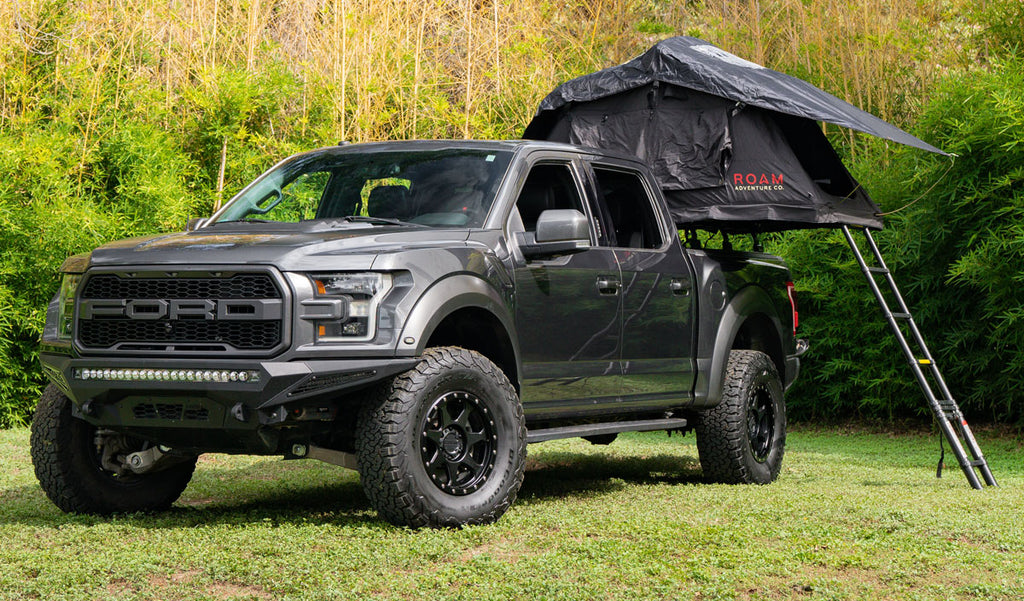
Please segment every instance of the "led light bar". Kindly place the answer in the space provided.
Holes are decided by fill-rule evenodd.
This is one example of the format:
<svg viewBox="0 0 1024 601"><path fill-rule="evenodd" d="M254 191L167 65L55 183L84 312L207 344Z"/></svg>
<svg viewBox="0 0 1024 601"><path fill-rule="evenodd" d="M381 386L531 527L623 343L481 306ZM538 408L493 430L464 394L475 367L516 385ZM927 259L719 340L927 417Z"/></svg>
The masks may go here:
<svg viewBox="0 0 1024 601"><path fill-rule="evenodd" d="M76 368L73 375L75 379L84 380L158 382L215 382L219 383L236 382L259 382L260 371L252 370L155 369L116 368L112 369L106 368Z"/></svg>

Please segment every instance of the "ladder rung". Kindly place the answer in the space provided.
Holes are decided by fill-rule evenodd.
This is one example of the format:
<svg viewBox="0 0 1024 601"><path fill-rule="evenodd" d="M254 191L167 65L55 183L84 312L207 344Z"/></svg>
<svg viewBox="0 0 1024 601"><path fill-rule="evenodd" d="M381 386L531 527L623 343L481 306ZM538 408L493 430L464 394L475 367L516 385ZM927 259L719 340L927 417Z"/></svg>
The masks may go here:
<svg viewBox="0 0 1024 601"><path fill-rule="evenodd" d="M987 465L987 461L983 459L980 459L976 460L970 461L970 465L973 467L981 467Z"/></svg>
<svg viewBox="0 0 1024 601"><path fill-rule="evenodd" d="M911 319L911 314L907 313L891 313L892 317L896 319Z"/></svg>
<svg viewBox="0 0 1024 601"><path fill-rule="evenodd" d="M886 274L890 273L888 269L883 267L868 267L868 271L872 273L875 273Z"/></svg>
<svg viewBox="0 0 1024 601"><path fill-rule="evenodd" d="M931 360L927 359L918 359L917 362L920 365L932 365L933 363Z"/></svg>

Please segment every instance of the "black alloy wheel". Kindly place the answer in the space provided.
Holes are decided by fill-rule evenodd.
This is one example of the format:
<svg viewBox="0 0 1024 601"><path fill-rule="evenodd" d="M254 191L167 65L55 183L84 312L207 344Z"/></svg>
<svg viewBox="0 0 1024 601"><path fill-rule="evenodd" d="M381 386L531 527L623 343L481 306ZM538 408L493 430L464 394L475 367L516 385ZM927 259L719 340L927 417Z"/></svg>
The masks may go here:
<svg viewBox="0 0 1024 601"><path fill-rule="evenodd" d="M747 436L754 460L761 464L768 460L774 438L775 414L774 405L770 390L767 385L761 384L751 391L747 407Z"/></svg>
<svg viewBox="0 0 1024 601"><path fill-rule="evenodd" d="M463 391L447 392L437 399L427 411L421 431L421 451L424 467L435 485L444 492L454 495L465 495L478 490L492 473L497 452L497 437L490 412L477 396Z"/></svg>

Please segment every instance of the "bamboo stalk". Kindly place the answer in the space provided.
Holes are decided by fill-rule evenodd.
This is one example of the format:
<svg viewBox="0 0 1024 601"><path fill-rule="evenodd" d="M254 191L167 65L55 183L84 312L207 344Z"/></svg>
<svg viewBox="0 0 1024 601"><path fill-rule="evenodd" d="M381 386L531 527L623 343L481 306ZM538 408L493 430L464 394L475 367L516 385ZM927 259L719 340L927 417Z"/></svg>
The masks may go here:
<svg viewBox="0 0 1024 601"><path fill-rule="evenodd" d="M423 40L425 24L428 11L421 8L421 16L419 21L414 58L414 94L413 92L414 105L412 126L414 138L419 137L418 120L420 100L421 70L421 64L423 49Z"/></svg>
<svg viewBox="0 0 1024 601"><path fill-rule="evenodd" d="M216 198L213 211L215 212L220 209L222 204L224 184L226 168L228 138L226 135L223 139L218 176L216 194Z"/></svg>
<svg viewBox="0 0 1024 601"><path fill-rule="evenodd" d="M495 75L496 86L495 91L496 95L500 97L501 93L502 75L501 61L500 42L501 38L499 20L499 0L492 0L493 10L494 36Z"/></svg>
<svg viewBox="0 0 1024 601"><path fill-rule="evenodd" d="M463 131L463 138L468 140L470 129L470 119L472 96L473 74L473 31L472 14L473 0L466 0L465 21L465 25L467 33L465 90L464 109L465 117Z"/></svg>

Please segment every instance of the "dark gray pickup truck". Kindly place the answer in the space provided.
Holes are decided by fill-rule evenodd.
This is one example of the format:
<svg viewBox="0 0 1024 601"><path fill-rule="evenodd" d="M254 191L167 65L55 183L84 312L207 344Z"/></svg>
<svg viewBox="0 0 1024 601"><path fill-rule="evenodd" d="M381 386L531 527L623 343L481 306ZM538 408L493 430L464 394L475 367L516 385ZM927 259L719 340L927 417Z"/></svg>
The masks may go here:
<svg viewBox="0 0 1024 601"><path fill-rule="evenodd" d="M527 444L572 436L607 445L622 431L695 431L704 477L719 482L769 483L779 474L785 443L784 389L796 378L804 342L795 339L796 313L789 273L781 260L768 254L684 247L648 168L633 158L555 143L448 141L342 145L288 157L251 184L213 215L181 233L117 241L65 261L61 289L50 305L40 358L50 383L41 397L32 427L31 449L37 475L48 496L65 512L103 513L166 509L186 487L201 452L225 452L319 459L359 470L366 494L381 516L396 525L438 526L493 522L513 503L523 478Z"/></svg>

